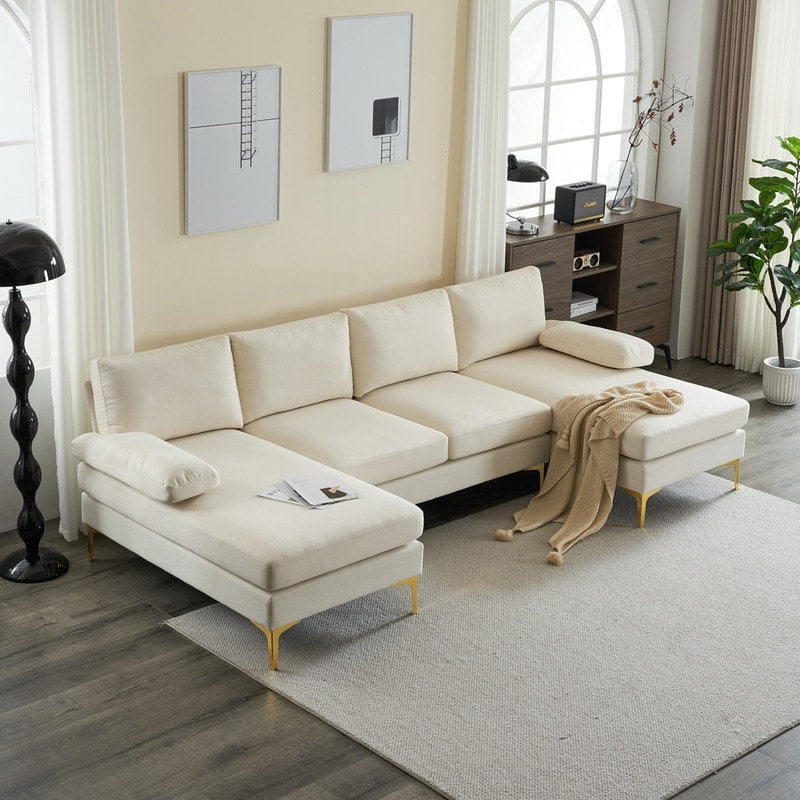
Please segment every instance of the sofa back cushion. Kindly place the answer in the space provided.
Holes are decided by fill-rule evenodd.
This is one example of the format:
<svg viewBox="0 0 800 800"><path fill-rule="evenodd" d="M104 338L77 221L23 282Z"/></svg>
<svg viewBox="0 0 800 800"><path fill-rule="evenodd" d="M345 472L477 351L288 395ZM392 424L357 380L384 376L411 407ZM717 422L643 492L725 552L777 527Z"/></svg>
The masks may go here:
<svg viewBox="0 0 800 800"><path fill-rule="evenodd" d="M457 370L457 350L450 305L445 289L437 289L393 300L345 310L349 319L354 388L355 397L359 397L379 387L438 372Z"/></svg>
<svg viewBox="0 0 800 800"><path fill-rule="evenodd" d="M477 361L538 344L539 334L545 330L545 314L542 284L538 267L527 267L521 269L447 287L452 309L458 352L458 368L463 369Z"/></svg>
<svg viewBox="0 0 800 800"><path fill-rule="evenodd" d="M347 317L341 311L331 314L287 323L257 330L235 333L230 336L239 393L245 423L272 414L310 405L331 399L352 398L353 390Z"/></svg>
<svg viewBox="0 0 800 800"><path fill-rule="evenodd" d="M186 343L128 355L95 359L90 366L90 372L97 428L100 433L119 433L143 430L164 440L218 429L242 427L243 421L229 340L225 334Z"/></svg>

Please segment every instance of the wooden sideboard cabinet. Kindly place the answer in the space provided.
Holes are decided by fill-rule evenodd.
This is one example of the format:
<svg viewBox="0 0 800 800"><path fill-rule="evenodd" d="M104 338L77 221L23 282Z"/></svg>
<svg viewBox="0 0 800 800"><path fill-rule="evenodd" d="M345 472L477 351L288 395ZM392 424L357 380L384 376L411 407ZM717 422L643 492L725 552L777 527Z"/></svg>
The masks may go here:
<svg viewBox="0 0 800 800"><path fill-rule="evenodd" d="M671 367L669 346L672 288L679 214L678 208L639 199L633 211L626 215L607 214L601 220L573 225L554 221L551 216L531 219L540 227L539 235L531 237L506 235L505 271L532 265L540 267L543 284L547 319L570 320L572 293L578 291L598 298L597 310L571 319L637 335L663 350ZM599 253L599 264L576 271L574 258L583 253Z"/></svg>

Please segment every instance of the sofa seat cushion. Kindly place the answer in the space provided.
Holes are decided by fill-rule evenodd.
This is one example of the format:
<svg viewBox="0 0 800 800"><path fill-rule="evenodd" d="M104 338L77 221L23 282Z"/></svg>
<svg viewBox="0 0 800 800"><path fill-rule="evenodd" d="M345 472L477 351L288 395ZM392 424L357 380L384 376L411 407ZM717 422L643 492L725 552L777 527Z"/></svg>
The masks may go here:
<svg viewBox="0 0 800 800"><path fill-rule="evenodd" d="M383 387L362 397L361 402L442 432L447 436L449 443L449 459L457 459L535 437L548 432L551 426L551 407L534 399L450 372L443 372Z"/></svg>
<svg viewBox="0 0 800 800"><path fill-rule="evenodd" d="M433 467L446 461L448 456L448 441L444 434L352 399L336 399L262 418L245 426L245 432L283 446L373 484L379 484Z"/></svg>
<svg viewBox="0 0 800 800"><path fill-rule="evenodd" d="M744 400L718 391L638 368L614 370L543 347L535 347L475 363L463 371L464 375L539 399L553 407L564 396L596 392L615 386L648 380L663 388L675 388L684 395L684 405L677 413L668 415L645 415L630 425L620 438L620 454L641 461L654 459L698 443L708 441L736 430L746 424L750 405Z"/></svg>
<svg viewBox="0 0 800 800"><path fill-rule="evenodd" d="M318 509L309 509L256 496L276 480L333 471L329 468L279 446L239 431L228 430L192 435L172 442L215 468L220 476L220 486L202 495L171 505L159 502L82 462L78 466L79 486L86 493L178 545L197 554L250 583L269 591L279 590L401 546L418 538L422 531L423 513L412 503L350 476L342 475L340 480L360 494L360 498Z"/></svg>

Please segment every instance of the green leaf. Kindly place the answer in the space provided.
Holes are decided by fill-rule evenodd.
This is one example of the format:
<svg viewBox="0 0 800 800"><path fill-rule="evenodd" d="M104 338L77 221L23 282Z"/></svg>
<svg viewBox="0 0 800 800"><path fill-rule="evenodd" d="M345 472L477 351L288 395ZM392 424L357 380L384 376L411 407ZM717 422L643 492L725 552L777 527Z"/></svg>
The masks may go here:
<svg viewBox="0 0 800 800"><path fill-rule="evenodd" d="M724 254L735 251L735 246L730 242L721 240L713 243L708 247L707 254L708 258L716 258Z"/></svg>
<svg viewBox="0 0 800 800"><path fill-rule="evenodd" d="M762 176L749 179L749 184L759 192L764 192L762 191L781 193L789 196L793 195L794 185L792 181L788 178L775 176ZM761 203L762 207L765 204Z"/></svg>
<svg viewBox="0 0 800 800"><path fill-rule="evenodd" d="M794 175L796 171L796 167L793 163L788 161L770 158L770 159L761 160L753 159L754 162L766 167L780 171L789 174Z"/></svg>

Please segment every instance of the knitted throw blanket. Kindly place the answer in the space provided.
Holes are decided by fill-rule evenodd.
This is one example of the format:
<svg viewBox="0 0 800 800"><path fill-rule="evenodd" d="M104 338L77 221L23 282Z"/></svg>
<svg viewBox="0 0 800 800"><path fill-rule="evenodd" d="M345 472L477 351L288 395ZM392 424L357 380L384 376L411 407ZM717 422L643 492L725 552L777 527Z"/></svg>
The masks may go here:
<svg viewBox="0 0 800 800"><path fill-rule="evenodd" d="M652 382L644 381L630 385L615 387L601 392L565 397L556 405L555 413L558 435L552 449L548 470L540 492L531 501L527 508L514 515L516 523L513 529L497 531L496 538L508 541L516 531L527 532L555 520L564 524L548 541L554 550L547 556L551 564L563 564L563 553L580 540L600 529L611 511L617 479L620 437L630 424L645 414L672 414L683 406L683 396L678 390L660 389Z"/></svg>

